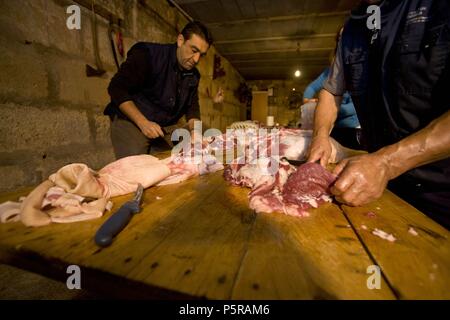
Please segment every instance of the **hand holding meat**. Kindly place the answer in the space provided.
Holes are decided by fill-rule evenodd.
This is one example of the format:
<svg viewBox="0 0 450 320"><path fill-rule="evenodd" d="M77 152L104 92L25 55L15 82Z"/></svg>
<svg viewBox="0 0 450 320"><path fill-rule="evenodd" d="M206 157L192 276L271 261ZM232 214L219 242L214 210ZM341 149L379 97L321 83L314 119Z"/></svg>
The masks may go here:
<svg viewBox="0 0 450 320"><path fill-rule="evenodd" d="M390 178L389 167L381 156L374 154L367 154L342 160L336 167L333 173L339 176L331 190L336 200L342 203L353 206L359 206L364 205L377 199L381 196Z"/></svg>
<svg viewBox="0 0 450 320"><path fill-rule="evenodd" d="M320 160L320 164L324 167L329 163L332 155L332 142L330 136L321 135L313 137L309 148L308 155L308 162L315 162Z"/></svg>
<svg viewBox="0 0 450 320"><path fill-rule="evenodd" d="M145 120L143 122L138 124L138 126L144 135L149 138L153 139L159 137L164 137L164 134L160 126L156 123L151 121Z"/></svg>

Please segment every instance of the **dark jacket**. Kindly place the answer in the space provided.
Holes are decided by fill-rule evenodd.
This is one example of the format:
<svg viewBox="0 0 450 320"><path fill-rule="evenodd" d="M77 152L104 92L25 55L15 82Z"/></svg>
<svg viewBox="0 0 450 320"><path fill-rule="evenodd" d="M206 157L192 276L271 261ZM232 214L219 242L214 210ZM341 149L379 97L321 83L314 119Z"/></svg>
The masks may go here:
<svg viewBox="0 0 450 320"><path fill-rule="evenodd" d="M450 110L450 5L448 0L385 0L381 6L381 30L377 33L368 29L366 25L367 18L364 5L354 11L345 26L342 41L342 52L346 85L351 94L369 151L373 152L384 146L394 143L424 128L433 120ZM391 182L390 186L415 206L428 213L446 226L450 226L450 157L409 171Z"/></svg>
<svg viewBox="0 0 450 320"><path fill-rule="evenodd" d="M162 126L174 125L184 114L187 120L194 118L200 118L198 95L198 87L200 75L196 68L189 71L181 70L178 64L176 54L177 44L161 44L140 42L136 44L129 50L126 61L121 65L120 69L112 79L108 88L111 100L103 113L111 116L115 115L127 119L118 107L123 102L132 100L148 120L155 122Z"/></svg>

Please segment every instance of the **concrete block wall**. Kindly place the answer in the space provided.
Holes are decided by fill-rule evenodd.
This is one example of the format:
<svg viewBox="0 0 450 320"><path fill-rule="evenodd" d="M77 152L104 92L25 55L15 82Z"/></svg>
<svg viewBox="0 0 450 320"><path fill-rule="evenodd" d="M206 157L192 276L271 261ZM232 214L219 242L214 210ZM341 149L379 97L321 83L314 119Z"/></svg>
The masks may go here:
<svg viewBox="0 0 450 320"><path fill-rule="evenodd" d="M109 133L109 119L102 114L104 107L109 101L107 86L116 69L107 33L109 21L97 15L98 46L103 66L107 72L101 77L86 77L85 70L87 64L95 67L91 14L90 10L81 6L81 30L67 30L66 25L66 8L76 2L69 0L19 0L15 1L0 1L0 45L2 49L0 53L0 192L11 191L19 188L38 184L59 168L69 163L82 162L95 169L99 169L114 159ZM164 0L96 0L96 4L123 19L125 52L137 41L147 41L168 43L175 41L178 32L188 20ZM213 47L199 66L202 77L199 90L202 117L207 125L223 129L232 122L241 120L243 106L232 94L243 80L237 71L222 57L227 76L213 81L212 76L214 52L218 54ZM222 105L214 105L211 99L221 85L227 94Z"/></svg>

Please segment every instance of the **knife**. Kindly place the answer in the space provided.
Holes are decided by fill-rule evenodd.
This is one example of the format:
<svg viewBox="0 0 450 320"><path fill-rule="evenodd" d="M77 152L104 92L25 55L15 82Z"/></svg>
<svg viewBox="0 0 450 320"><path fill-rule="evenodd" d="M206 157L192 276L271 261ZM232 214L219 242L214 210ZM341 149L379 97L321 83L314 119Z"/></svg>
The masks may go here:
<svg viewBox="0 0 450 320"><path fill-rule="evenodd" d="M134 197L131 201L126 202L100 227L95 236L95 242L98 246L103 247L107 247L112 243L113 239L120 231L124 229L131 219L133 215L139 212L143 193L143 186L139 183Z"/></svg>

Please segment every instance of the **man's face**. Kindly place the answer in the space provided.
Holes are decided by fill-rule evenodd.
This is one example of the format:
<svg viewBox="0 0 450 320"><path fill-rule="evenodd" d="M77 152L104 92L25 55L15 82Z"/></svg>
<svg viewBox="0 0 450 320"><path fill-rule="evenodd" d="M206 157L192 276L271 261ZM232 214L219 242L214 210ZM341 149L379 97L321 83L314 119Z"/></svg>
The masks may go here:
<svg viewBox="0 0 450 320"><path fill-rule="evenodd" d="M182 34L180 34L177 39L177 59L180 66L186 70L190 70L194 68L199 62L201 57L205 56L209 47L208 43L204 39L194 33L189 40L185 40Z"/></svg>

